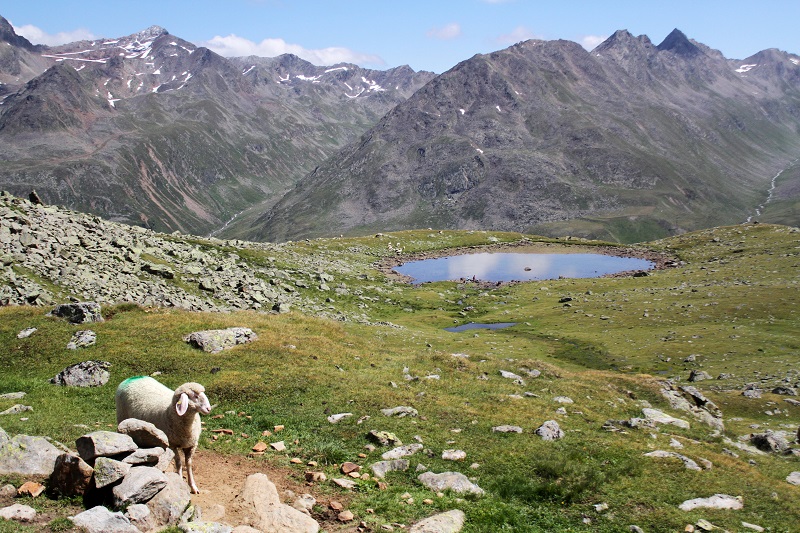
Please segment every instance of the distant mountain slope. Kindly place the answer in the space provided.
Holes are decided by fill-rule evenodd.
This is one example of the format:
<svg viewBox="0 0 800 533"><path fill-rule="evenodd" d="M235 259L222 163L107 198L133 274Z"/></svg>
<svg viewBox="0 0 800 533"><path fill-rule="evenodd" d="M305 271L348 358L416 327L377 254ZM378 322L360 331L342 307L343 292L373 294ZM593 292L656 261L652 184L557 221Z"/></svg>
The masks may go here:
<svg viewBox="0 0 800 533"><path fill-rule="evenodd" d="M583 235L623 241L644 240L696 228L744 221L766 197L772 176L800 155L800 57L780 52L764 52L743 62L727 60L718 52L691 40L676 29L657 47L645 36L635 37L623 29L590 52L569 41L527 41L498 52L473 57L441 75L389 112L377 125L315 169L249 229L248 238L275 240L421 227L498 229L551 234Z"/></svg>
<svg viewBox="0 0 800 533"><path fill-rule="evenodd" d="M435 75L402 67L383 72L345 64L319 68L289 54L275 58L225 58L176 37L156 26L127 37L78 42L56 47L34 46L14 33L10 25L0 17L0 37L7 45L0 47L0 89L0 189L25 196L34 188L45 201L160 230L204 234L217 229L239 212L264 201L267 206L316 165L376 122L382 115Z"/></svg>

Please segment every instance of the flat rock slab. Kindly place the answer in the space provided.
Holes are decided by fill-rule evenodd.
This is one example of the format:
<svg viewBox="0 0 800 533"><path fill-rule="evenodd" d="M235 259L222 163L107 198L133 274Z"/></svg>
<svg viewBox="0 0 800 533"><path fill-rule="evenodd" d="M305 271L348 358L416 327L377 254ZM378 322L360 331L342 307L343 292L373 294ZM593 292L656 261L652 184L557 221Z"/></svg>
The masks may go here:
<svg viewBox="0 0 800 533"><path fill-rule="evenodd" d="M523 429L519 426L505 425L497 426L492 427L492 432L505 433L522 433Z"/></svg>
<svg viewBox="0 0 800 533"><path fill-rule="evenodd" d="M20 522L29 522L34 520L36 516L36 512L33 508L26 505L14 504L13 505L0 509L0 518L7 520L12 520Z"/></svg>
<svg viewBox="0 0 800 533"><path fill-rule="evenodd" d="M55 316L67 319L70 323L78 324L96 322L104 322L101 312L101 308L99 304L95 302L80 302L78 303L61 304L55 307L52 313Z"/></svg>
<svg viewBox="0 0 800 533"><path fill-rule="evenodd" d="M96 506L69 519L78 527L82 528L87 533L142 533L120 512L113 512L102 506Z"/></svg>
<svg viewBox="0 0 800 533"><path fill-rule="evenodd" d="M465 523L466 517L464 512L460 510L451 510L426 518L415 524L409 529L410 533L456 533L462 530Z"/></svg>
<svg viewBox="0 0 800 533"><path fill-rule="evenodd" d="M400 446L386 452L381 455L382 459L387 460L401 459L401 458L413 455L415 453L423 449L423 445L419 443L414 443L408 445Z"/></svg>
<svg viewBox="0 0 800 533"><path fill-rule="evenodd" d="M672 425L689 430L690 425L687 421L673 417L672 416L655 409L649 408L644 408L642 411L646 419L656 424L663 424Z"/></svg>
<svg viewBox="0 0 800 533"><path fill-rule="evenodd" d="M670 458L675 458L681 460L684 464L685 468L690 470L701 471L702 469L695 461L684 455L674 452L659 450L647 453L643 455L647 457Z"/></svg>
<svg viewBox="0 0 800 533"><path fill-rule="evenodd" d="M463 474L456 472L446 472L438 474L431 472L424 472L418 476L418 480L425 486L430 489L437 492L447 490L451 490L457 493L469 493L479 495L483 495L485 491L472 482Z"/></svg>
<svg viewBox="0 0 800 533"><path fill-rule="evenodd" d="M108 381L110 376L108 370L111 366L110 362L94 360L90 360L71 365L65 368L49 381L55 384L63 386L92 387L105 385Z"/></svg>
<svg viewBox="0 0 800 533"><path fill-rule="evenodd" d="M218 353L223 350L228 349L240 344L250 343L258 338L257 334L253 332L250 328L240 327L231 328L216 330L207 330L190 333L183 338L185 342L208 353Z"/></svg>
<svg viewBox="0 0 800 533"><path fill-rule="evenodd" d="M387 473L395 471L406 471L410 465L409 461L404 459L393 459L395 460L380 461L375 463L370 466L374 476L383 479Z"/></svg>
<svg viewBox="0 0 800 533"><path fill-rule="evenodd" d="M382 414L386 416L393 417L397 417L401 418L407 416L414 417L418 416L418 412L415 408L407 406L399 406L393 408L381 409Z"/></svg>
<svg viewBox="0 0 800 533"><path fill-rule="evenodd" d="M800 472L795 471L791 473L787 476L786 481L791 484L794 485L800 486Z"/></svg>
<svg viewBox="0 0 800 533"><path fill-rule="evenodd" d="M685 501L678 508L684 511L689 511L698 508L729 509L738 510L743 508L743 499L723 494L716 494L707 498L698 498Z"/></svg>

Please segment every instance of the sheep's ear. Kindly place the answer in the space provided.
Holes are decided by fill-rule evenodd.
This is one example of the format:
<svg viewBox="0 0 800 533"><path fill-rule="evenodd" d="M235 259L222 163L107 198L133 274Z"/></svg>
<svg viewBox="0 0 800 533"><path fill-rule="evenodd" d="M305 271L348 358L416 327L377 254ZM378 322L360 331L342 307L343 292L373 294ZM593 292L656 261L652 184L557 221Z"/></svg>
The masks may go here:
<svg viewBox="0 0 800 533"><path fill-rule="evenodd" d="M176 404L176 411L179 416L183 416L187 412L189 405L189 401L187 393L182 393L179 400Z"/></svg>

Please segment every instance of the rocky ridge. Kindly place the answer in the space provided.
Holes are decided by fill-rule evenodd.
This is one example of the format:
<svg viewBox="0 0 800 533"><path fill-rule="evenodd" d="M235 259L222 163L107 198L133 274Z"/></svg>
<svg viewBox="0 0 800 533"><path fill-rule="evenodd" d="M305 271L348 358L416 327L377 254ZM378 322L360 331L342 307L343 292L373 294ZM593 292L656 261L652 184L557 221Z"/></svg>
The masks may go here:
<svg viewBox="0 0 800 533"><path fill-rule="evenodd" d="M35 187L47 202L162 231L208 234L259 202L269 203L322 160L376 122L387 111L434 76L402 67L381 72L347 64L320 68L291 55L268 58L226 58L170 34L158 25L128 36L71 43L56 47L34 46L15 34L8 22L0 16L0 100L0 158L5 162L0 175L0 188L22 196Z"/></svg>
<svg viewBox="0 0 800 533"><path fill-rule="evenodd" d="M741 222L754 213L773 177L797 159L800 100L800 56L777 51L740 61L731 60L675 30L659 46L621 29L590 53L574 42L529 40L493 53L474 56L437 77L385 115L380 122L316 168L255 222L246 237L255 240L277 240L424 227L503 230L559 236L573 235L635 243L700 228Z"/></svg>
<svg viewBox="0 0 800 533"><path fill-rule="evenodd" d="M206 241L186 236L169 235L106 221L98 217L34 203L0 192L0 304L50 305L61 299L91 300L103 304L133 302L146 306L174 307L197 311L217 311L245 309L285 312L294 307L322 315L326 310L313 302L296 294L299 288L319 291L321 300L334 291L330 285L335 279L334 274L322 270L322 264L299 264L291 271L275 267L255 265L246 262L234 250L251 248L279 253L284 246L212 239ZM337 265L325 264L335 269Z"/></svg>

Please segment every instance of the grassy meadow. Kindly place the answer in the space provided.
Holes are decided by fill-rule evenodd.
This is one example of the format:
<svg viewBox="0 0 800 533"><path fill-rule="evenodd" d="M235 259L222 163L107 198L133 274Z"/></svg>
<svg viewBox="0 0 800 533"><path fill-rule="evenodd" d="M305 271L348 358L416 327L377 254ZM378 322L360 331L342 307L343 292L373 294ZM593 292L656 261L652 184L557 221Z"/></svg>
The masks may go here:
<svg viewBox="0 0 800 533"><path fill-rule="evenodd" d="M172 388L186 381L202 382L219 418L206 417L200 448L245 457L257 442L283 440L288 449L247 460L281 466L300 483L311 460L332 480L345 460L368 467L390 448L365 449L369 430L393 431L405 444L421 441L426 449L411 457L409 471L388 473L383 489L372 479L356 480L356 489L347 491L327 482L310 487L320 499L341 497L372 532L388 524L409 524L437 512L458 508L467 514L464 532L625 531L634 523L647 532L680 530L703 519L726 531L745 531L742 521L776 532L798 531L800 520L800 488L785 482L787 474L800 470L799 457L748 454L725 441L765 429L798 431L800 408L769 392L777 385L797 386L800 374L800 231L784 226L749 224L702 231L636 246L671 256L682 263L641 277L550 280L488 287L470 283L442 282L411 286L390 278L375 268L379 260L408 254L522 241L539 247L592 246L599 244L504 233L414 231L374 237L301 241L269 253L269 263L288 268L311 257L329 266L330 288L347 287L346 291L323 293L309 286L296 289L324 309L325 319L295 310L285 314L246 312L204 314L126 304L104 307L104 323L76 326L46 315L49 308L0 307L0 392L26 391L33 412L0 417L0 426L12 434L48 435L69 445L89 430L115 426L114 389L127 376L160 372L159 380ZM692 368L727 377L694 383L723 410L726 430L720 435L687 413L673 410L659 392L663 379L686 381ZM250 327L260 336L256 342L213 355L189 347L181 338L191 331L232 326ZM112 362L110 383L93 389L58 388L47 381L67 365L90 359ZM416 481L418 464L434 472L461 471L487 492L485 496L436 495ZM673 426L615 431L602 429L606 421L641 417L647 403L691 423L690 430ZM743 497L743 510L678 510L683 501L720 493ZM712 462L712 469L688 471L679 460L643 457L652 450L665 450ZM91 329L97 333L97 345L77 352L64 348L74 330ZM511 328L450 333L443 328L469 322L516 322ZM533 431L553 418L567 434L561 441L544 442ZM267 253L254 248L231 248L244 262L267 263ZM416 408L419 417L389 418L379 410L402 405ZM745 399L740 393L749 382L766 391L761 399ZM446 448L466 451L466 460L455 462L440 458ZM499 425L522 426L523 434L492 432ZM524 386L501 376L503 370L523 375ZM355 525L327 523L326 531L354 530ZM17 332L31 326L39 329L28 339L16 339ZM327 415L352 412L351 416L331 425ZM286 428L277 435L261 436L278 424ZM528 377L519 369L540 371L539 377ZM18 401L0 400L1 412ZM223 428L234 431L229 437L211 432ZM568 396L574 403L557 403L558 396ZM13 527L0 519L0 532Z"/></svg>

